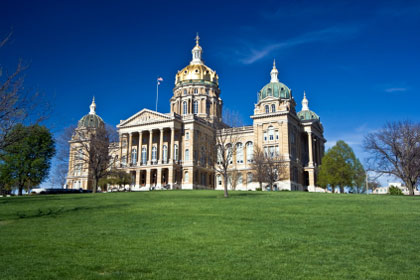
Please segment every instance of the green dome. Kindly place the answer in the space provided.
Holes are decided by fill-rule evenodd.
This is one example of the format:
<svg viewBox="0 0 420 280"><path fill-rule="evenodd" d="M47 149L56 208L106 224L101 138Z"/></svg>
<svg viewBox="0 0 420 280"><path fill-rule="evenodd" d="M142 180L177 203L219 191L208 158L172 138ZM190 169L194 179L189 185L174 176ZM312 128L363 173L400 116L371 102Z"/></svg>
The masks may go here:
<svg viewBox="0 0 420 280"><path fill-rule="evenodd" d="M305 110L303 111L299 111L301 112L297 113L298 118L302 121L315 120L320 120L320 117L314 112L310 110Z"/></svg>
<svg viewBox="0 0 420 280"><path fill-rule="evenodd" d="M78 127L81 128L81 127L88 128L99 128L104 126L104 123L102 119L98 115L94 114L86 114L78 123Z"/></svg>
<svg viewBox="0 0 420 280"><path fill-rule="evenodd" d="M258 94L258 101L262 100L268 96L272 96L276 98L285 99L290 99L291 97L291 92L289 88L287 86L280 82L270 82L262 88Z"/></svg>

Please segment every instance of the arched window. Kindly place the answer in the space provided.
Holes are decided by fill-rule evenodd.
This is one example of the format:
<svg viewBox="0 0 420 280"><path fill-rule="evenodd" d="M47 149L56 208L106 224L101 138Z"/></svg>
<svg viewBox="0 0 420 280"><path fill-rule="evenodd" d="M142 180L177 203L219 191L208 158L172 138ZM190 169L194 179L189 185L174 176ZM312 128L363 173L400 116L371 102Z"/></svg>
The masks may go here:
<svg viewBox="0 0 420 280"><path fill-rule="evenodd" d="M250 171L248 174L247 172L247 184L248 184L252 183L253 179L253 175Z"/></svg>
<svg viewBox="0 0 420 280"><path fill-rule="evenodd" d="M184 89L184 95L187 95L187 89Z"/></svg>
<svg viewBox="0 0 420 280"><path fill-rule="evenodd" d="M184 182L187 183L189 182L189 175L188 171L184 173Z"/></svg>
<svg viewBox="0 0 420 280"><path fill-rule="evenodd" d="M185 161L189 161L190 160L189 149L186 149L185 152Z"/></svg>
<svg viewBox="0 0 420 280"><path fill-rule="evenodd" d="M217 177L217 184L218 186L222 186L222 179L220 174L218 174Z"/></svg>
<svg viewBox="0 0 420 280"><path fill-rule="evenodd" d="M144 146L142 149L141 160L142 164L145 165L147 160L147 150Z"/></svg>
<svg viewBox="0 0 420 280"><path fill-rule="evenodd" d="M152 162L153 162L155 163L157 159L157 149L155 145L153 148L152 146Z"/></svg>
<svg viewBox="0 0 420 280"><path fill-rule="evenodd" d="M246 152L247 162L249 162L249 163L253 161L253 142L247 142L246 145Z"/></svg>
<svg viewBox="0 0 420 280"><path fill-rule="evenodd" d="M198 93L198 89L196 88L194 88L194 94L197 94Z"/></svg>
<svg viewBox="0 0 420 280"><path fill-rule="evenodd" d="M271 107L271 111L274 113L276 111L275 106L275 104L272 104Z"/></svg>
<svg viewBox="0 0 420 280"><path fill-rule="evenodd" d="M229 164L233 164L232 163L233 152L231 144L227 144L226 147L227 147L226 151L227 153L226 158Z"/></svg>
<svg viewBox="0 0 420 280"><path fill-rule="evenodd" d="M265 113L269 113L269 106L267 105L265 105Z"/></svg>
<svg viewBox="0 0 420 280"><path fill-rule="evenodd" d="M269 139L270 141L274 140L274 129L271 125L268 129L268 133Z"/></svg>
<svg viewBox="0 0 420 280"><path fill-rule="evenodd" d="M165 162L165 164L168 160L168 148L165 144L162 149L162 153L163 151L162 156L163 162Z"/></svg>
<svg viewBox="0 0 420 280"><path fill-rule="evenodd" d="M132 149L131 158L131 162L132 164L136 164L137 160L137 149L135 148Z"/></svg>
<svg viewBox="0 0 420 280"><path fill-rule="evenodd" d="M222 149L220 145L217 147L217 164L221 164L223 160L222 153Z"/></svg>
<svg viewBox="0 0 420 280"><path fill-rule="evenodd" d="M242 143L237 143L236 146L236 162L239 163L243 163L243 147Z"/></svg>
<svg viewBox="0 0 420 280"><path fill-rule="evenodd" d="M183 103L183 113L184 115L187 114L188 110L187 112L187 103L185 100Z"/></svg>
<svg viewBox="0 0 420 280"><path fill-rule="evenodd" d="M127 159L125 155L123 157L122 155L122 160L121 161L123 166L125 166L127 162Z"/></svg>
<svg viewBox="0 0 420 280"><path fill-rule="evenodd" d="M185 135L185 139L188 140L189 140L189 132L186 132Z"/></svg>
<svg viewBox="0 0 420 280"><path fill-rule="evenodd" d="M238 175L237 181L237 185L242 185L243 184L242 175L240 172Z"/></svg>
<svg viewBox="0 0 420 280"><path fill-rule="evenodd" d="M193 103L193 112L194 114L198 114L198 102L196 99Z"/></svg>
<svg viewBox="0 0 420 280"><path fill-rule="evenodd" d="M178 158L178 146L176 143L174 146L174 152L173 150L174 155L173 156L175 161L176 161L180 160Z"/></svg>

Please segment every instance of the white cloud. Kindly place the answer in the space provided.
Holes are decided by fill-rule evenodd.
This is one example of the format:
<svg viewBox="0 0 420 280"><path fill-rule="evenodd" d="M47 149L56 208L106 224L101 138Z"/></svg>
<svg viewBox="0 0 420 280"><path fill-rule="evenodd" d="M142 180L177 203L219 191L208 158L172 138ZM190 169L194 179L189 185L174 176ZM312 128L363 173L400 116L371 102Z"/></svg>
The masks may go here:
<svg viewBox="0 0 420 280"><path fill-rule="evenodd" d="M395 92L404 92L408 90L408 88L404 87L393 87L389 88L386 88L385 91L386 92L390 93Z"/></svg>
<svg viewBox="0 0 420 280"><path fill-rule="evenodd" d="M254 44L246 44L245 48L239 51L238 50L235 52L238 58L238 61L244 64L251 64L267 56L276 51L293 47L306 44L317 42L324 42L342 39L351 36L355 34L359 31L359 26L337 26L323 29L303 34L283 41L271 43L261 44L262 43Z"/></svg>

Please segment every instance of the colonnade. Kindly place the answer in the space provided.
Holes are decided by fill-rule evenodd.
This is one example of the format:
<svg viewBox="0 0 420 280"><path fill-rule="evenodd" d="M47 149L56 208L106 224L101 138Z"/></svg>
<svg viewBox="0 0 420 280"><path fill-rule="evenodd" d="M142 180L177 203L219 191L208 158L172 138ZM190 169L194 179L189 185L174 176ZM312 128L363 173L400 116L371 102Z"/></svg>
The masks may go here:
<svg viewBox="0 0 420 280"><path fill-rule="evenodd" d="M120 167L133 166L131 167L148 165L165 164L173 163L179 160L180 156L180 134L175 142L175 135L176 131L174 127L164 128L146 130L128 133L124 133L120 135L120 149L119 153L120 163Z"/></svg>

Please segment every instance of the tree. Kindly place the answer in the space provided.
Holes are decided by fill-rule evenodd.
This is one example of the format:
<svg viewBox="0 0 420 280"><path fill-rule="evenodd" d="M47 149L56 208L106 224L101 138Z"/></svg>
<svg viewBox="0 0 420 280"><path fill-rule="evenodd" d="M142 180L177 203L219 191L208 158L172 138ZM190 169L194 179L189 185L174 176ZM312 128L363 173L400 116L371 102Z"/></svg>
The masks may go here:
<svg viewBox="0 0 420 280"><path fill-rule="evenodd" d="M282 157L275 152L273 154L269 154L269 152L265 153L264 154L265 158L264 156L265 161L264 166L265 168L266 180L269 184L270 189L272 192L274 182L281 180L285 178L286 172L286 165Z"/></svg>
<svg viewBox="0 0 420 280"><path fill-rule="evenodd" d="M352 189L354 193L363 193L366 191L367 193L366 186L366 173L360 161L356 158L354 168L355 174L354 172L354 177L353 182Z"/></svg>
<svg viewBox="0 0 420 280"><path fill-rule="evenodd" d="M99 181L99 185L105 189L108 185L118 185L120 189L124 187L126 185L131 183L131 178L130 174L122 170L114 169L113 169L107 173L106 177L101 178Z"/></svg>
<svg viewBox="0 0 420 280"><path fill-rule="evenodd" d="M76 153L77 161L85 166L88 166L90 175L93 179L94 183L92 192L95 194L98 188L99 180L107 175L109 170L114 166L114 159L111 155L118 149L118 145L113 145L116 141L117 143L118 135L113 127L109 126L100 126L97 128L81 128L75 129L71 142L75 148L73 152Z"/></svg>
<svg viewBox="0 0 420 280"><path fill-rule="evenodd" d="M267 175L266 173L265 162L265 158L264 151L258 146L254 147L253 160L251 164L251 168L253 169L255 178L258 181L261 191L263 186L262 185L266 180Z"/></svg>
<svg viewBox="0 0 420 280"><path fill-rule="evenodd" d="M18 187L18 194L22 195L23 190L29 190L33 187L41 183L46 177L50 168L51 160L55 152L54 141L50 132L46 127L37 125L29 126L25 126L18 124L5 136L6 140L13 139L20 139L7 146L3 150L3 161L0 168L1 177L9 179L8 185Z"/></svg>
<svg viewBox="0 0 420 280"><path fill-rule="evenodd" d="M329 149L325 155L322 160L322 164L320 167L318 177L318 184L325 188L330 186L334 194L335 190L337 186L342 194L344 191L344 187L351 187L354 185L356 177L356 167L358 160L355 156L353 150L343 140L338 140L336 145ZM360 165L358 168L360 169Z"/></svg>
<svg viewBox="0 0 420 280"><path fill-rule="evenodd" d="M369 153L368 162L369 169L381 174L393 175L401 179L406 185L409 190L409 195L414 195L414 190L418 183L420 178L420 124L407 121L399 122L388 123L380 130L376 132L370 133L365 137L363 146L366 152Z"/></svg>
<svg viewBox="0 0 420 280"><path fill-rule="evenodd" d="M241 123L239 115L228 110L226 110L224 114L223 118L225 122L221 125L222 129L218 129L216 132L215 146L216 150L217 160L215 167L215 171L222 175L223 179L224 187L224 197L227 198L228 196L228 188L227 190L229 174L229 169L233 161L234 156L236 155L237 145L240 139L240 128L236 127Z"/></svg>
<svg viewBox="0 0 420 280"><path fill-rule="evenodd" d="M20 139L14 139L10 136L20 137L15 133L9 134L16 124L23 123L27 123L38 124L48 116L49 108L48 103L41 97L39 93L30 93L24 90L23 83L24 82L23 73L29 67L19 61L15 70L10 74L3 75L4 71L0 66L0 151L12 144ZM11 31L4 39L0 41L0 49L8 42L12 35Z"/></svg>

